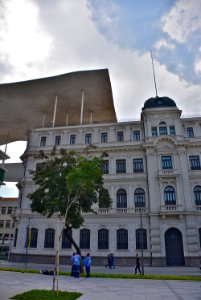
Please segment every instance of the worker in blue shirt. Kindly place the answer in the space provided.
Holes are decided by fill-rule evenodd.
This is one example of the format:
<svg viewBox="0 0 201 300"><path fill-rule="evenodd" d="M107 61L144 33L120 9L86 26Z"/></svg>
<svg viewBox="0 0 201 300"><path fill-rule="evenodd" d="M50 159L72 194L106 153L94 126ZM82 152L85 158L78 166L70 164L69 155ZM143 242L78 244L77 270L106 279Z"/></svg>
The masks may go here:
<svg viewBox="0 0 201 300"><path fill-rule="evenodd" d="M91 261L92 263L91 257L89 253L87 253L87 255L85 259L84 260L84 264L86 273L86 277L89 278L90 276L90 271Z"/></svg>

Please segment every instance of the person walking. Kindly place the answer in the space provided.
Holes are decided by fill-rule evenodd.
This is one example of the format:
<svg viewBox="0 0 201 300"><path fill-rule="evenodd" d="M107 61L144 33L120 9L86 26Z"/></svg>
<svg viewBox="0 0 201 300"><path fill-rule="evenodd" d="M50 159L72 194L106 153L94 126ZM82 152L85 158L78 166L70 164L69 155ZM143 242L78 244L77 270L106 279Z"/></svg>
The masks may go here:
<svg viewBox="0 0 201 300"><path fill-rule="evenodd" d="M74 260L75 252L74 252L71 257L71 276L74 276L74 271L75 273L74 266Z"/></svg>
<svg viewBox="0 0 201 300"><path fill-rule="evenodd" d="M84 260L84 264L86 273L86 277L89 278L90 276L90 271L91 261L92 263L91 257L89 253L87 253L87 255L85 259Z"/></svg>
<svg viewBox="0 0 201 300"><path fill-rule="evenodd" d="M136 253L136 260L135 271L135 275L136 275L138 270L140 274L141 276L141 270L140 265L141 267L140 259L138 255L138 253Z"/></svg>

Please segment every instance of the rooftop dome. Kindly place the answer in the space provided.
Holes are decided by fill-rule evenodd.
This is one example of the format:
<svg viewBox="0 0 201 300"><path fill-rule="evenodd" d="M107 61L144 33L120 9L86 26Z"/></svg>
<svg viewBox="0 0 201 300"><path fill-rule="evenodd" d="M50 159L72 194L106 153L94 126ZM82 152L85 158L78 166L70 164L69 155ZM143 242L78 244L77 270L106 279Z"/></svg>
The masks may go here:
<svg viewBox="0 0 201 300"><path fill-rule="evenodd" d="M149 99L145 101L144 106L142 109L143 110L148 108L152 108L169 107L176 107L176 105L175 101L168 97L165 96L161 97L158 96L150 98Z"/></svg>

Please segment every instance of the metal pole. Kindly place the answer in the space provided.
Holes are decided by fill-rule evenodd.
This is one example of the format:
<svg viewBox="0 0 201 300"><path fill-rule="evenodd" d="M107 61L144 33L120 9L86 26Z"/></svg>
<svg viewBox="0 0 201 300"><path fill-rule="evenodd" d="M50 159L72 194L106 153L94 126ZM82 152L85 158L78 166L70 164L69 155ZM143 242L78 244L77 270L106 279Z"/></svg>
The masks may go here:
<svg viewBox="0 0 201 300"><path fill-rule="evenodd" d="M54 111L53 116L52 127L54 127L55 126L56 114L57 107L58 95L56 95L55 100Z"/></svg>
<svg viewBox="0 0 201 300"><path fill-rule="evenodd" d="M144 275L144 263L143 248L143 234L142 219L142 207L140 207L140 234L141 250L141 259L142 271L142 275Z"/></svg>
<svg viewBox="0 0 201 300"><path fill-rule="evenodd" d="M84 90L82 90L81 105L80 120L80 125L82 125L83 121L83 116L84 102Z"/></svg>
<svg viewBox="0 0 201 300"><path fill-rule="evenodd" d="M26 227L26 245L25 260L25 270L27 267L27 262L28 252L29 238L29 233L30 223L30 219L29 217L29 221Z"/></svg>

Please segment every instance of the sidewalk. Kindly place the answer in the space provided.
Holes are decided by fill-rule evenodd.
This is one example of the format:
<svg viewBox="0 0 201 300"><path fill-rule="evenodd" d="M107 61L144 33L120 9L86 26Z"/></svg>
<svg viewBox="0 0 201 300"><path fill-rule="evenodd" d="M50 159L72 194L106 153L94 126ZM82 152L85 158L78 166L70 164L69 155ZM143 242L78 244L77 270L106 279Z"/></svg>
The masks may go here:
<svg viewBox="0 0 201 300"><path fill-rule="evenodd" d="M59 276L59 290L68 291L77 291L84 294L78 300L155 300L196 300L201 299L201 281L160 280L130 279L91 278L76 278L69 276ZM5 271L0 271L0 300L7 300L14 295L23 293L23 292L34 289L43 289L52 290L52 276L47 276L40 274L21 273Z"/></svg>
<svg viewBox="0 0 201 300"><path fill-rule="evenodd" d="M146 267L145 265L144 270L144 274L166 275L188 275L201 276L201 270L197 267ZM22 263L9 262L1 260L0 261L0 267L21 268L33 269L37 270L44 269L52 270L54 269L54 265L42 264L26 263L28 264ZM92 265L91 269L91 273L103 273L128 274L134 274L134 267L126 267L118 266L114 269L105 268L105 266L94 266ZM70 272L72 266L68 265L60 265L60 269L61 271Z"/></svg>

